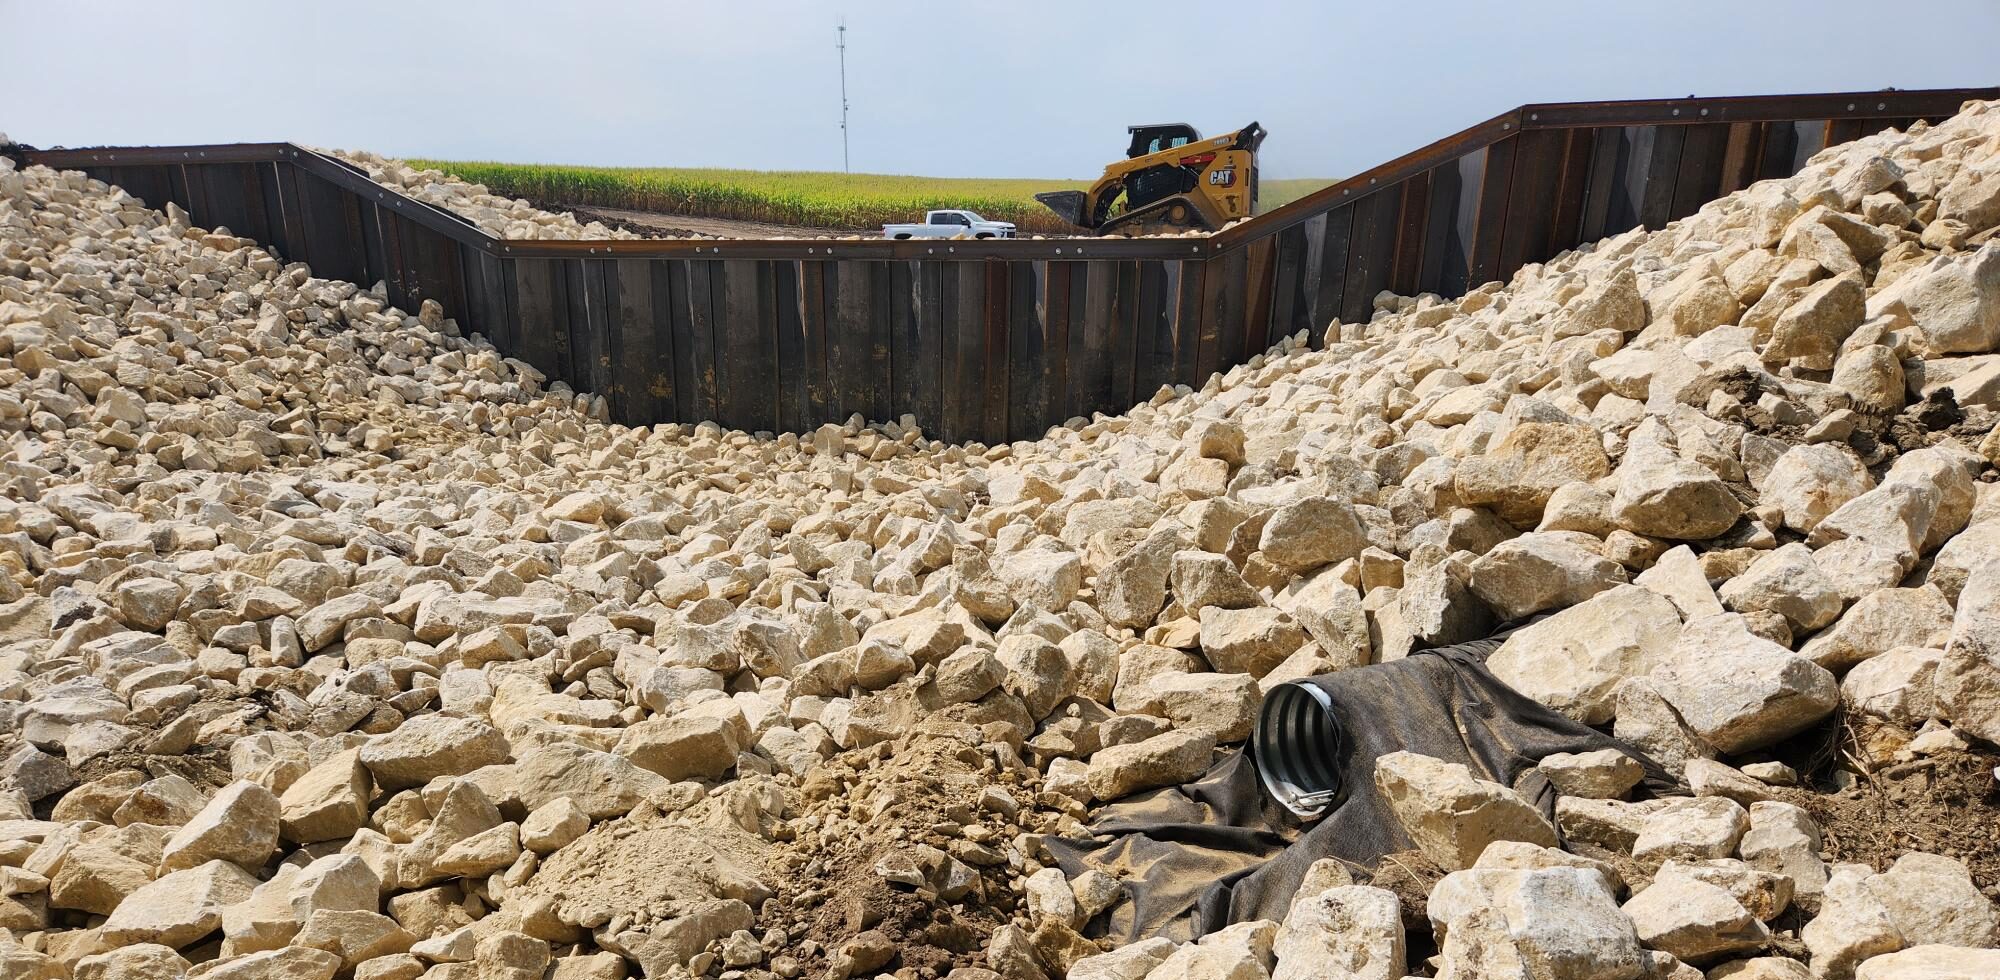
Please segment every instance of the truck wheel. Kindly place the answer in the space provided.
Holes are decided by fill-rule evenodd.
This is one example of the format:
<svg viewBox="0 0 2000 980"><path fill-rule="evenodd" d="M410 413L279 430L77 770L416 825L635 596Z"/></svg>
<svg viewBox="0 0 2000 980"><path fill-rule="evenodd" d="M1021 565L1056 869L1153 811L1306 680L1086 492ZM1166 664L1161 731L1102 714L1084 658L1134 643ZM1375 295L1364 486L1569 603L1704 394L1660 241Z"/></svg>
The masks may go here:
<svg viewBox="0 0 2000 980"><path fill-rule="evenodd" d="M907 233L901 233L894 236L894 240L906 240L910 239L911 235Z"/></svg>
<svg viewBox="0 0 2000 980"><path fill-rule="evenodd" d="M994 236L990 233L980 233L975 236L976 239L989 239Z"/></svg>

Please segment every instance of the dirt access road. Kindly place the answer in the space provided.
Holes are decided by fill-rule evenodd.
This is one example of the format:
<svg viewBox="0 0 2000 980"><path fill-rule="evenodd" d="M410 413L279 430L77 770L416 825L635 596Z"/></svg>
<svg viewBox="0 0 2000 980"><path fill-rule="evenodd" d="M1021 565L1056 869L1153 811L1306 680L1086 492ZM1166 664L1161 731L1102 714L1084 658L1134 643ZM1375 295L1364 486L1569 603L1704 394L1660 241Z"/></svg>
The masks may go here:
<svg viewBox="0 0 2000 980"><path fill-rule="evenodd" d="M835 229L792 226L773 223L678 215L589 206L549 206L537 202L538 207L571 211L580 222L599 221L610 227L626 229L642 235L683 237L693 235L746 239L837 237L879 234L879 229Z"/></svg>

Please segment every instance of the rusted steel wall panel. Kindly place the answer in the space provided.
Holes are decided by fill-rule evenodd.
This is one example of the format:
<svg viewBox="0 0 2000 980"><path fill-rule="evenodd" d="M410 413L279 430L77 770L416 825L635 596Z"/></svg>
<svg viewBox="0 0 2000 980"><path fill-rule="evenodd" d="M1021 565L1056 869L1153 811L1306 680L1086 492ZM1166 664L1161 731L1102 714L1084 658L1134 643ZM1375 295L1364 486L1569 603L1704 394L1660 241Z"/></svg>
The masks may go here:
<svg viewBox="0 0 2000 980"><path fill-rule="evenodd" d="M1006 441L1008 382L1008 354L1010 309L1014 300L1012 271L1006 262L996 259L988 259L981 263L985 274L983 314L981 321L982 402L979 415L979 440L991 445Z"/></svg>
<svg viewBox="0 0 2000 980"><path fill-rule="evenodd" d="M1045 425L1059 424L1070 417L1068 389L1069 345L1081 307L1077 299L1087 274L1087 266L1071 261L1051 261L1045 265L1041 305L1045 328L1042 345L1044 355L1040 366L1043 399L1041 419Z"/></svg>
<svg viewBox="0 0 2000 980"><path fill-rule="evenodd" d="M1372 317L1374 297L1390 286L1396 260L1403 187L1399 184L1374 193L1356 202L1340 315L1342 322L1365 322Z"/></svg>
<svg viewBox="0 0 2000 980"><path fill-rule="evenodd" d="M718 337L727 327L720 314L724 303L721 260L687 261L685 302L688 313L688 350L693 369L693 389L695 397L695 414L690 418L719 419L723 408L718 381Z"/></svg>
<svg viewBox="0 0 2000 980"><path fill-rule="evenodd" d="M774 431L778 424L776 381L776 311L774 307L773 260L728 259L720 262L723 282L722 332L718 335L718 391L724 402L727 425L747 431Z"/></svg>
<svg viewBox="0 0 2000 980"><path fill-rule="evenodd" d="M1566 132L1561 130L1536 130L1525 132L1517 138L1511 179L1505 203L1504 233L1492 278L1505 280L1522 266L1553 255L1549 247L1553 234L1555 209L1551 206L1561 180Z"/></svg>
<svg viewBox="0 0 2000 980"><path fill-rule="evenodd" d="M1202 300L1207 262L1181 261L1169 264L1173 267L1170 284L1173 305L1174 367L1173 384L1196 385L1199 360Z"/></svg>
<svg viewBox="0 0 2000 980"><path fill-rule="evenodd" d="M778 260L773 263L773 300L775 311L775 331L774 348L779 424L780 430L797 432L812 428L817 422L811 410L808 396L809 374L807 370L804 307L805 293L800 262Z"/></svg>
<svg viewBox="0 0 2000 980"><path fill-rule="evenodd" d="M606 297L615 321L610 348L615 352L616 392L605 396L611 401L615 420L637 423L674 418L678 408L675 400L674 361L670 317L660 315L664 298L656 293L656 281L664 278L656 262L638 259L610 260L615 268L610 277L615 295Z"/></svg>
<svg viewBox="0 0 2000 980"><path fill-rule="evenodd" d="M946 322L940 333L945 345L943 352L943 396L941 437L953 441L968 441L979 438L984 397L985 297L987 276L984 262L958 262L949 265L945 310Z"/></svg>
<svg viewBox="0 0 2000 980"><path fill-rule="evenodd" d="M942 418L942 405L946 399L943 377L944 330L949 322L946 311L946 289L956 283L951 267L942 263L910 262L915 334L909 373L898 377L899 388L907 388L908 411L915 416L919 424L934 436Z"/></svg>
<svg viewBox="0 0 2000 980"><path fill-rule="evenodd" d="M1089 262L1083 264L1087 275L1080 331L1073 328L1070 339L1070 357L1069 384L1071 395L1071 415L1086 416L1113 401L1111 359L1113 326L1118 298L1116 264L1109 262Z"/></svg>
<svg viewBox="0 0 2000 980"><path fill-rule="evenodd" d="M1725 124L1703 124L1684 128L1686 133L1675 181L1670 219L1679 219L1693 214L1704 204L1717 197L1729 148L1730 127Z"/></svg>
<svg viewBox="0 0 2000 980"><path fill-rule="evenodd" d="M1112 374L1111 397L1115 403L1131 404L1139 342L1138 317L1138 275L1136 262L1121 261L1116 264L1114 273L1117 283L1113 322L1113 335L1110 361Z"/></svg>
<svg viewBox="0 0 2000 980"><path fill-rule="evenodd" d="M1268 330L1271 341L1311 328L1311 310L1308 289L1311 284L1308 266L1311 250L1306 226L1295 226L1283 230L1274 237L1275 251L1272 291L1272 309Z"/></svg>
<svg viewBox="0 0 2000 980"><path fill-rule="evenodd" d="M1583 128L1564 131L1561 171L1556 184L1553 198L1548 205L1550 213L1550 236L1547 244L1550 255L1572 248L1580 242L1580 229L1587 198L1589 174L1594 153L1595 129Z"/></svg>
<svg viewBox="0 0 2000 980"><path fill-rule="evenodd" d="M1008 324L1006 428L1009 440L1033 438L1046 428L1047 410L1043 366L1049 359L1049 329L1046 290L1046 263L1009 262L1010 295Z"/></svg>
<svg viewBox="0 0 2000 980"><path fill-rule="evenodd" d="M1268 349L1273 339L1272 318L1275 268L1273 259L1276 243L1273 238L1265 238L1252 243L1242 251L1245 256L1245 290L1242 359L1247 359Z"/></svg>
<svg viewBox="0 0 2000 980"><path fill-rule="evenodd" d="M1323 338L1329 325L1340 318L1345 289L1349 247L1353 232L1354 206L1347 205L1326 213L1318 239L1318 279L1313 301L1311 320L1311 341L1317 343Z"/></svg>
<svg viewBox="0 0 2000 980"><path fill-rule="evenodd" d="M1518 146L1517 139L1511 137L1486 148L1476 208L1472 216L1469 266L1465 288L1470 289L1501 277L1501 251L1505 241L1507 207L1511 194L1515 158Z"/></svg>

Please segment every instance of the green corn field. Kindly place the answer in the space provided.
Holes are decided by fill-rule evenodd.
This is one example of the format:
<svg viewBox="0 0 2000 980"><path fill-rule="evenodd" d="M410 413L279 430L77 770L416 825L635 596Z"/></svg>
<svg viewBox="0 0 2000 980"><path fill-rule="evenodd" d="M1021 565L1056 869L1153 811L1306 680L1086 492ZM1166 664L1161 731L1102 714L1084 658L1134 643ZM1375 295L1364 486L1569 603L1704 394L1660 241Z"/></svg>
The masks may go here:
<svg viewBox="0 0 2000 980"><path fill-rule="evenodd" d="M951 178L822 172L673 168L636 168L425 160L408 160L412 166L439 169L498 193L562 207L589 206L840 230L872 230L886 223L920 221L927 209L966 208L990 219L1014 222L1023 234L1075 232L1033 198L1037 192L1088 187L1085 181L1026 179ZM1310 179L1264 180L1260 194L1261 209L1268 211L1331 181Z"/></svg>

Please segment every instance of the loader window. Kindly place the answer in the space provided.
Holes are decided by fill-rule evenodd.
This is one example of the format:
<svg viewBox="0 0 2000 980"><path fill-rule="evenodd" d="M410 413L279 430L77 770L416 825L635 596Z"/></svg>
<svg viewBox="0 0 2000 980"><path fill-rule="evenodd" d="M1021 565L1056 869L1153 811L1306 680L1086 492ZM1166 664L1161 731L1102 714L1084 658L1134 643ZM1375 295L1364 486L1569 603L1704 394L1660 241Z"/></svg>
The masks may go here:
<svg viewBox="0 0 2000 980"><path fill-rule="evenodd" d="M1201 138L1199 132L1187 124L1168 124L1127 127L1131 138L1127 153L1128 159L1186 145Z"/></svg>

